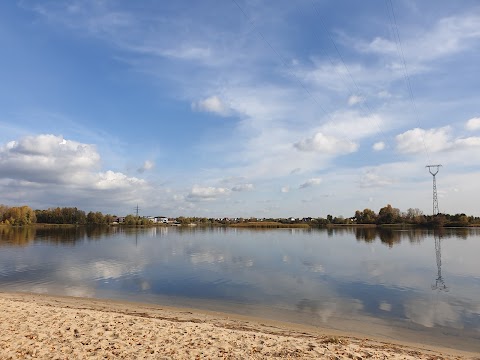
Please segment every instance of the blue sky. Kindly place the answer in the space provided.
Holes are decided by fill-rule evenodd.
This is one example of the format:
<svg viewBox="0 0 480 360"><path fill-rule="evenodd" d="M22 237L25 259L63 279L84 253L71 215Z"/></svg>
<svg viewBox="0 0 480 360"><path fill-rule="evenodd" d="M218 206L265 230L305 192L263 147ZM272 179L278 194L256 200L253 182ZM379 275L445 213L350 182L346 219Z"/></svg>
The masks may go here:
<svg viewBox="0 0 480 360"><path fill-rule="evenodd" d="M208 1L12 1L0 3L0 82L0 203L11 205L28 204L35 208L70 206L119 214L132 213L137 203L144 215L227 217L265 217L353 215L356 209L370 208L377 211L388 203L405 211L412 206L431 214L432 178L424 165L443 164L437 180L441 212L480 215L478 204L480 200L480 113L479 109L480 7L476 1L270 1L248 0Z"/></svg>

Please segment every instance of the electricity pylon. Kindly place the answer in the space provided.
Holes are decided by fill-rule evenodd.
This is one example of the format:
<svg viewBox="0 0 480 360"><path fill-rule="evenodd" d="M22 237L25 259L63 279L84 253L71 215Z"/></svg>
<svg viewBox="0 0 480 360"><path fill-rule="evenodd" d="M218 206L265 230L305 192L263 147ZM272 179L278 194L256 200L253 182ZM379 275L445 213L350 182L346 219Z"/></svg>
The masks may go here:
<svg viewBox="0 0 480 360"><path fill-rule="evenodd" d="M433 177L433 214L434 216L438 214L439 213L438 200L436 182L436 176L439 171L439 168L443 165L437 164L439 165L428 165L426 166Z"/></svg>
<svg viewBox="0 0 480 360"><path fill-rule="evenodd" d="M438 290L443 291L441 290L448 292L448 289L446 285L442 276L441 269L441 236L434 233L435 247L436 254L437 272L437 277L433 286L432 284L432 290Z"/></svg>

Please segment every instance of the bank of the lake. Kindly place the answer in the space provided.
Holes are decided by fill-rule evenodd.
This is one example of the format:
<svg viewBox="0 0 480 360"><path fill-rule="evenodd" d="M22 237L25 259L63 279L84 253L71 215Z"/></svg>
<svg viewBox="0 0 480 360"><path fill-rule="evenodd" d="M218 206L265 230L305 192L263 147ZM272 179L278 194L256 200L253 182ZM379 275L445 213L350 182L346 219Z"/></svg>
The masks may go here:
<svg viewBox="0 0 480 360"><path fill-rule="evenodd" d="M307 326L216 312L128 302L15 293L0 293L0 354L3 359L16 359L37 358L41 359L93 357L97 358L152 359L164 358L173 359L201 358L246 359L302 358L307 359L361 359L365 358L382 359L475 359L474 353L415 343L398 342L391 339L366 337L361 335Z"/></svg>

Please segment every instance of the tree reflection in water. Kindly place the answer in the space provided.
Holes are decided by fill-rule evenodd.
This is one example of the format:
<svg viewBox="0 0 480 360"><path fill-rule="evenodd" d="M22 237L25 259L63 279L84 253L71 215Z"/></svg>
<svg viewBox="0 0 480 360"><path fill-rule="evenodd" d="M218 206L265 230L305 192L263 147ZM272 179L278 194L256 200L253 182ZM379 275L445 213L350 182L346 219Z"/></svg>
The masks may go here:
<svg viewBox="0 0 480 360"><path fill-rule="evenodd" d="M116 227L100 226L70 226L40 227L36 226L20 227L14 227L6 226L0 228L0 246L27 246L34 242L43 242L51 244L74 245L79 242L84 241L99 240L105 237L124 231L124 229Z"/></svg>

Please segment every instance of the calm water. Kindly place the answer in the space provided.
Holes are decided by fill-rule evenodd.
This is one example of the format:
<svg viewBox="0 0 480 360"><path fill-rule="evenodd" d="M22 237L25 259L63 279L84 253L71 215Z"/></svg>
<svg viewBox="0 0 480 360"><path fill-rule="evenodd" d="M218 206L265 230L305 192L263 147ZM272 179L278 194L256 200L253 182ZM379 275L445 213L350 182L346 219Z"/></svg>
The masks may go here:
<svg viewBox="0 0 480 360"><path fill-rule="evenodd" d="M0 228L0 291L20 291L61 295L121 299L225 311L273 318L307 324L410 340L422 339L425 343L436 343L480 352L480 229L446 229L440 234L425 230L389 231L356 228L325 230L280 229L263 231L243 229L203 228L162 228L136 229L111 228L45 229L18 229Z"/></svg>

